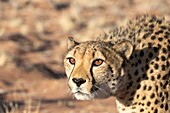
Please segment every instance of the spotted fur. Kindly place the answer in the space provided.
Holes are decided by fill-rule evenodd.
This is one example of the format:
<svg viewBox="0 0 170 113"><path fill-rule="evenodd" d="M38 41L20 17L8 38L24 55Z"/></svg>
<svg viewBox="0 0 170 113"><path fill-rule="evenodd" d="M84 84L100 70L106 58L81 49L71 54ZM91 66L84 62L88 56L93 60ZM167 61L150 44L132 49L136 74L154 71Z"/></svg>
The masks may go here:
<svg viewBox="0 0 170 113"><path fill-rule="evenodd" d="M102 89L103 90L116 98L117 106L120 113L170 113L170 24L166 22L164 18L160 18L155 16L142 15L128 22L128 23L125 27L121 27L110 31L110 33L99 36L95 41L91 41L80 43L75 42L72 38L70 38L69 45L69 49L65 59L65 66L67 75L69 79L69 85L72 91L78 99L90 99L95 97L95 91ZM77 87L75 82L71 79L75 78L80 81L81 79L86 81L82 83L80 87ZM97 59L102 59L104 63L99 66L94 66L93 64ZM71 57L75 58L76 63L74 65L70 65L67 59ZM104 84L104 88L102 87Z"/></svg>

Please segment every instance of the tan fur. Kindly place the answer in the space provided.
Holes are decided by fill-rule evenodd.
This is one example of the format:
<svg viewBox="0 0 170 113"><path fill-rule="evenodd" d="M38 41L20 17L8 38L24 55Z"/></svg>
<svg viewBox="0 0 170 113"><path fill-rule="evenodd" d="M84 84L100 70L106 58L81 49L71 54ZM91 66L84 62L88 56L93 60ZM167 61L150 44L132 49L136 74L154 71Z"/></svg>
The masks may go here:
<svg viewBox="0 0 170 113"><path fill-rule="evenodd" d="M142 15L133 20L129 22L127 26L119 28L113 30L108 34L102 35L98 37L96 41L89 41L81 43L78 43L71 38L69 39L68 44L68 52L64 62L67 75L69 79L69 85L76 98L83 100L94 98L104 92L106 95L115 96L117 103L118 109L120 113L170 113L170 25L163 18L159 18L155 16ZM102 64L98 66L94 65L94 62L100 58L103 62ZM75 64L73 65L69 63L69 58L75 58Z"/></svg>

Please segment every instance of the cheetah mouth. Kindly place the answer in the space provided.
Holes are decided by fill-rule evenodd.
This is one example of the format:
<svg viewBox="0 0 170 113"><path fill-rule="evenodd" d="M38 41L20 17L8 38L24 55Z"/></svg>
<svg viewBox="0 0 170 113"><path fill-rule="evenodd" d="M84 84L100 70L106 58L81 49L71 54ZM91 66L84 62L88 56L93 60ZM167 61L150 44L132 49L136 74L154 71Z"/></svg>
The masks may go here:
<svg viewBox="0 0 170 113"><path fill-rule="evenodd" d="M73 94L79 94L86 95L90 95L81 91L78 91Z"/></svg>
<svg viewBox="0 0 170 113"><path fill-rule="evenodd" d="M77 100L89 100L97 98L102 98L100 99L105 98L111 97L110 96L110 90L109 92L110 88L109 90L108 85L104 84L97 84L99 85L96 84L94 85L93 85L90 91L91 92L86 92L81 88L77 88L76 91L73 92L73 94Z"/></svg>
<svg viewBox="0 0 170 113"><path fill-rule="evenodd" d="M76 99L81 100L89 100L93 98L93 95L88 94L80 91L78 91L74 93L74 97L75 95Z"/></svg>

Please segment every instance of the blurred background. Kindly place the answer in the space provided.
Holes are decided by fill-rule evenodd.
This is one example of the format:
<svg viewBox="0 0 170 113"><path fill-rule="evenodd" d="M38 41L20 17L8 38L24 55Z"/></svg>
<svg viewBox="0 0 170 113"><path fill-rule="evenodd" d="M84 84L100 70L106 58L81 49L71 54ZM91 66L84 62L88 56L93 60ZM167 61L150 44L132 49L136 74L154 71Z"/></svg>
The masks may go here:
<svg viewBox="0 0 170 113"><path fill-rule="evenodd" d="M113 97L106 99L99 99L88 101L77 101L71 94L68 87L63 66L63 61L64 55L67 49L66 45L68 36L72 36L78 41L94 40L98 36L103 33L116 26L125 25L128 20L140 14L155 14L160 16L164 16L166 20L170 20L170 0L96 0L0 0L0 107L0 113L4 113L5 109L13 113L97 113L117 113L115 101Z"/></svg>

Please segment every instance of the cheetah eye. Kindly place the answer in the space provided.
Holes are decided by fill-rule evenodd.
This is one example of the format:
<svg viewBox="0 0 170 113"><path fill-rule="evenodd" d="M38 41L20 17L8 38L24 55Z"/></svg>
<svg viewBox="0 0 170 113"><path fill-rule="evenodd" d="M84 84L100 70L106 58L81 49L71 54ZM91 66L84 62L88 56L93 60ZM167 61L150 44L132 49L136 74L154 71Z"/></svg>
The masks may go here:
<svg viewBox="0 0 170 113"><path fill-rule="evenodd" d="M103 61L102 59L97 59L93 61L93 66L98 66L102 65Z"/></svg>
<svg viewBox="0 0 170 113"><path fill-rule="evenodd" d="M70 57L71 58L68 58L70 64L75 65L76 60L74 58Z"/></svg>

